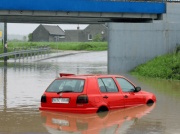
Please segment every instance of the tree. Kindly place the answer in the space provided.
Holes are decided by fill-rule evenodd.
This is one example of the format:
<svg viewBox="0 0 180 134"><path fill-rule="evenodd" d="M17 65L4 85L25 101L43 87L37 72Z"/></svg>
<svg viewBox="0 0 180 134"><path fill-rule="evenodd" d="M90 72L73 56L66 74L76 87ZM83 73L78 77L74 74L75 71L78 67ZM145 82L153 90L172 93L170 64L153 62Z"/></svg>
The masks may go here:
<svg viewBox="0 0 180 134"><path fill-rule="evenodd" d="M94 42L101 42L102 40L102 35L101 34L97 34L93 39Z"/></svg>
<svg viewBox="0 0 180 134"><path fill-rule="evenodd" d="M34 41L32 39L32 34L31 32L28 36L28 42Z"/></svg>

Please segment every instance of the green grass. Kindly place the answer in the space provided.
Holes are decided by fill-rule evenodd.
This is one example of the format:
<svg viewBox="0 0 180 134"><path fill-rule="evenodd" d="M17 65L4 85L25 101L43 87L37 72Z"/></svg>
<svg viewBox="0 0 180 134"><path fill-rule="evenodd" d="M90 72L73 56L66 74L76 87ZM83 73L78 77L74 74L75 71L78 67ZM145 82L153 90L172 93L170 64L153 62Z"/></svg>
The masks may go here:
<svg viewBox="0 0 180 134"><path fill-rule="evenodd" d="M3 53L3 46L1 40L0 43L0 53Z"/></svg>
<svg viewBox="0 0 180 134"><path fill-rule="evenodd" d="M135 68L131 73L134 75L144 76L149 77L157 78L168 79L173 79L180 80L180 52L177 53L169 54L168 54L161 56L157 57L150 61Z"/></svg>
<svg viewBox="0 0 180 134"><path fill-rule="evenodd" d="M55 43L50 44L50 45L52 49L56 49L58 48L60 50L81 50L94 51L98 51L107 50L107 42L62 42L64 43L59 43L58 45Z"/></svg>
<svg viewBox="0 0 180 134"><path fill-rule="evenodd" d="M23 48L27 49L34 47L32 48L43 46L49 46L51 49L56 50L73 50L78 51L82 50L91 51L102 51L107 50L108 45L107 42L18 42L12 41L14 42L8 42L8 49L7 51L9 52L14 51L14 48L18 49L22 49ZM2 41L0 44L0 53L3 53L4 49L3 48ZM0 58L1 61L4 58Z"/></svg>
<svg viewBox="0 0 180 134"><path fill-rule="evenodd" d="M100 51L107 50L107 42L8 42L8 52L13 51L14 48L26 48L42 46L48 46L52 49L65 50L79 50L96 51ZM0 53L4 52L3 51L3 47L1 43L0 49Z"/></svg>

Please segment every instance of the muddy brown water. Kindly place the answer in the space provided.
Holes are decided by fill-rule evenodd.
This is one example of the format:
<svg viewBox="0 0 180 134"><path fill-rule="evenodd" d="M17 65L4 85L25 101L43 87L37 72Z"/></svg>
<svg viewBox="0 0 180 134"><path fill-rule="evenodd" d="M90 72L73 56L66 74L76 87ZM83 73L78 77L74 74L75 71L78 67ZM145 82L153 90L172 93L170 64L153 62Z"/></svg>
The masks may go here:
<svg viewBox="0 0 180 134"><path fill-rule="evenodd" d="M141 106L127 109L111 111L100 115L96 114L81 115L65 113L43 112L39 111L40 99L43 92L53 79L58 77L60 72L80 74L84 74L107 73L107 52L95 52L72 55L64 57L60 57L36 62L31 60L19 61L14 62L13 60L9 59L7 66L4 66L4 63L0 63L0 134L180 134L180 81L176 81L164 80L132 76L128 74L123 74L137 85L140 85L144 90L155 93L158 102L151 106Z"/></svg>

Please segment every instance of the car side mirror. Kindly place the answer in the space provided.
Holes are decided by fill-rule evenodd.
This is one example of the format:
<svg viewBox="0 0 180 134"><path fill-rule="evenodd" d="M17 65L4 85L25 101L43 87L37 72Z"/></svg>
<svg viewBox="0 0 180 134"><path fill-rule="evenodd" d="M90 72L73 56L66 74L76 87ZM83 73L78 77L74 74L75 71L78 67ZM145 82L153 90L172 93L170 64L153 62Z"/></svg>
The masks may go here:
<svg viewBox="0 0 180 134"><path fill-rule="evenodd" d="M135 92L137 92L141 91L141 87L135 87Z"/></svg>

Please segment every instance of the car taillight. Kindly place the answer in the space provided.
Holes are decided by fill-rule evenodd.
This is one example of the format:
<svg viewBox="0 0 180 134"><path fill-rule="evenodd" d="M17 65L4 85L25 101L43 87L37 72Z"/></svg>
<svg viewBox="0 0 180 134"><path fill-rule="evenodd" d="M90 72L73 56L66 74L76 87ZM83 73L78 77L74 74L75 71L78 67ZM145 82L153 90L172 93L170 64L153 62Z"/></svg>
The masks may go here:
<svg viewBox="0 0 180 134"><path fill-rule="evenodd" d="M41 98L41 102L45 103L46 101L46 95L42 95Z"/></svg>
<svg viewBox="0 0 180 134"><path fill-rule="evenodd" d="M88 103L88 96L86 95L79 95L77 98L77 99L76 103L79 104L83 104Z"/></svg>

